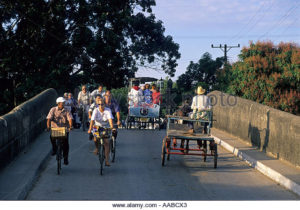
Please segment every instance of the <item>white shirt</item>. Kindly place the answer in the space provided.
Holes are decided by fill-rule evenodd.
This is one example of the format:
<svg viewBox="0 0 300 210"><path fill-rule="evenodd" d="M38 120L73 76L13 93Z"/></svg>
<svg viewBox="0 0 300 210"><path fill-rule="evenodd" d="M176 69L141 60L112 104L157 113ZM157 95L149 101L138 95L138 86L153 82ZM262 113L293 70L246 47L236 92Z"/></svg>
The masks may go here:
<svg viewBox="0 0 300 210"><path fill-rule="evenodd" d="M102 91L101 92L97 89L95 89L91 94L91 95L95 100L96 95L99 95L97 94L101 95L102 99L104 97L105 93L106 92Z"/></svg>
<svg viewBox="0 0 300 210"><path fill-rule="evenodd" d="M105 108L103 112L100 112L99 108L97 108L95 109L94 110L92 114L91 120L93 120L95 121L95 125L103 127L108 128L110 127L108 119L113 119L111 111L109 108Z"/></svg>
<svg viewBox="0 0 300 210"><path fill-rule="evenodd" d="M85 105L89 105L90 103L90 93L88 91L84 94L81 90L78 95L78 102L80 99L80 103L84 104Z"/></svg>
<svg viewBox="0 0 300 210"><path fill-rule="evenodd" d="M132 106L135 104L137 104L142 101L143 96L142 91L138 90L135 90L133 87L130 92L128 94L129 100L130 98L129 105Z"/></svg>
<svg viewBox="0 0 300 210"><path fill-rule="evenodd" d="M211 104L210 106L209 98L205 95L196 95L198 96L194 96L192 102L191 109L194 110L198 109L199 110L207 109L211 109Z"/></svg>

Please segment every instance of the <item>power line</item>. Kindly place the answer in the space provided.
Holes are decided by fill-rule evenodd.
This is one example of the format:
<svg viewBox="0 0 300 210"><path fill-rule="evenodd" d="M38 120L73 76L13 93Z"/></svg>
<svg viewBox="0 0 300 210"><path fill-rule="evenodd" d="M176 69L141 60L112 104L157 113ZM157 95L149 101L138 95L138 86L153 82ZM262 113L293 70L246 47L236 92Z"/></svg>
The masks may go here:
<svg viewBox="0 0 300 210"><path fill-rule="evenodd" d="M293 11L297 9L299 6L299 2L297 2L297 3L291 6L284 15L282 15L280 19L269 28L269 30L262 35L258 37L258 40L262 38L267 35L270 31L275 30L273 29L281 25L286 18L288 18L289 15L291 15Z"/></svg>
<svg viewBox="0 0 300 210"><path fill-rule="evenodd" d="M262 16L258 19L257 20L254 24L255 25L251 25L253 26L245 33L247 34L262 20L266 14L266 12L264 12ZM273 0L269 6L266 11L272 10L271 9L274 5L274 1L276 0ZM240 35L236 41L240 40L241 36Z"/></svg>
<svg viewBox="0 0 300 210"><path fill-rule="evenodd" d="M228 40L229 42L240 36L241 34L248 26L260 12L263 8L265 5L267 1L264 1L262 5L260 7L256 12L242 28L239 32L230 39Z"/></svg>

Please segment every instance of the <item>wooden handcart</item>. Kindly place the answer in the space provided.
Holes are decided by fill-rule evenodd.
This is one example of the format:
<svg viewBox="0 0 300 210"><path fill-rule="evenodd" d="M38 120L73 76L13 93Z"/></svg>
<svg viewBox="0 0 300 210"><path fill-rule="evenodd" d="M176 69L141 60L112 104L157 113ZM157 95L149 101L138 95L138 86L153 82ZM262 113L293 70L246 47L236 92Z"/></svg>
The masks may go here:
<svg viewBox="0 0 300 210"><path fill-rule="evenodd" d="M187 117L174 116L168 115L167 118L167 136L163 140L162 147L161 160L162 166L165 166L165 159L170 160L170 155L191 155L202 156L205 163L207 156L212 156L214 160L214 168L217 168L217 157L218 159L217 145L211 135L212 119L212 111L204 111L206 112L205 116L198 119ZM197 141L196 146L190 147L189 141ZM183 146L185 142L186 146Z"/></svg>

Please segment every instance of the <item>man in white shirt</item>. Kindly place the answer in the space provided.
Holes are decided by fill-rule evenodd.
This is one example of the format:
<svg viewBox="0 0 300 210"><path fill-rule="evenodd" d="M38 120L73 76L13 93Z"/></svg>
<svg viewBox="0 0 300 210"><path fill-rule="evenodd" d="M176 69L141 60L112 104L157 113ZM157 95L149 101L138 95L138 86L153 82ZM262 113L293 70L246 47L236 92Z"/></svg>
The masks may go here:
<svg viewBox="0 0 300 210"><path fill-rule="evenodd" d="M211 105L208 96L204 95L205 91L200 85L197 89L197 95L193 97L191 108L193 111L193 113L192 118L196 118L197 119L205 117L207 113L205 112L200 112L202 111L211 109ZM197 143L200 149L204 144L205 149L206 147L206 141L202 142L203 141L197 141ZM207 133L207 129L208 123L206 122L201 123L204 127L203 133Z"/></svg>
<svg viewBox="0 0 300 210"><path fill-rule="evenodd" d="M88 133L91 133L94 126L94 125L97 126L105 128L109 128L113 129L113 123L112 119L113 119L111 111L109 108L105 108L105 103L103 99L100 99L99 102L99 107L95 109L94 110L91 119L90 127L89 128ZM110 151L109 140L108 138L104 138L105 158L105 164L106 166L110 166L109 161L109 153ZM98 143L96 137L94 137L94 140L96 148L94 152L96 155L99 151L98 150Z"/></svg>
<svg viewBox="0 0 300 210"><path fill-rule="evenodd" d="M193 97L191 108L193 111L193 119L194 117L199 118L204 117L205 113L204 112L200 113L201 111L211 109L211 107L209 99L205 94L204 96L205 90L200 85L197 89L197 95Z"/></svg>
<svg viewBox="0 0 300 210"><path fill-rule="evenodd" d="M104 99L105 91L103 91L103 85L100 84L98 87L98 89L96 89L93 91L92 91L91 95L94 101L95 101L97 95L101 95L102 99L103 97Z"/></svg>
<svg viewBox="0 0 300 210"><path fill-rule="evenodd" d="M128 94L128 98L129 106L139 106L142 101L143 97L143 94L139 87L139 82L137 81L135 81L131 89L131 90Z"/></svg>

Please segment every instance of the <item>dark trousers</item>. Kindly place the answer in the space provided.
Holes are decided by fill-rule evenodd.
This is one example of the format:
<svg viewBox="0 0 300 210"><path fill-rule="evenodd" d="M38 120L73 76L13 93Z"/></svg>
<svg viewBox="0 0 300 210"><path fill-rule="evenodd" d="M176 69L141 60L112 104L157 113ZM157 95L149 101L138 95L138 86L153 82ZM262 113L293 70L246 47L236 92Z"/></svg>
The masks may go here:
<svg viewBox="0 0 300 210"><path fill-rule="evenodd" d="M63 139L62 140L63 157L66 158L68 157L69 149L69 133L67 133L67 138ZM55 151L57 151L56 138L52 138L50 135L50 139L52 146L53 151L57 152Z"/></svg>

